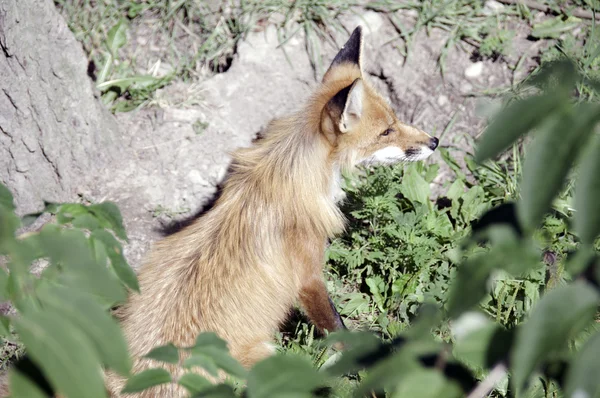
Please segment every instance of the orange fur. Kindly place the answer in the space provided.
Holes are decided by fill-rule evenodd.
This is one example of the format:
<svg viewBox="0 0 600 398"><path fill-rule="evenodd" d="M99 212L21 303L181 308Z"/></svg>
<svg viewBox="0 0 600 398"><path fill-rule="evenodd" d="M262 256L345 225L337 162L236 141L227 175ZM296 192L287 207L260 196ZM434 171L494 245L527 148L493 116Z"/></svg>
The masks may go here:
<svg viewBox="0 0 600 398"><path fill-rule="evenodd" d="M117 312L135 362L134 373L155 366L167 366L176 380L183 370L140 358L154 347L172 342L177 346L192 346L197 335L204 331L213 331L228 342L231 354L247 367L272 353L267 343L298 299L318 328L331 330L343 327L339 316L329 301L322 275L322 264L326 241L344 229L344 218L336 204L332 187L336 187L336 170L350 169L382 148L394 147L403 151L428 144L430 137L419 130L400 123L389 106L371 87L364 83L360 114L346 115L349 111L332 102L333 97L362 77L360 64L345 61L331 66L322 84L299 112L271 123L264 137L252 147L236 151L221 195L212 209L185 229L157 243L139 273L141 294L131 294L128 301ZM172 383L135 395L141 397L185 397L185 390ZM107 387L115 398L124 385L124 379L108 372ZM340 129L340 119L345 115L353 126L343 133ZM389 134L381 135L387 129L391 129Z"/></svg>

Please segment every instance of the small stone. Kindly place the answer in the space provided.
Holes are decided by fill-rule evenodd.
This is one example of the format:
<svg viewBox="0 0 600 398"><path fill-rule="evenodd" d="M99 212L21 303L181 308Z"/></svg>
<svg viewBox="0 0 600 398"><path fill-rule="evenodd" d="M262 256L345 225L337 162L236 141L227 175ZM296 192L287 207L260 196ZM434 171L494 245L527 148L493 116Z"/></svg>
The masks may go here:
<svg viewBox="0 0 600 398"><path fill-rule="evenodd" d="M481 75L483 70L483 62L479 61L478 61L466 68L465 72L465 76L468 78L475 78Z"/></svg>
<svg viewBox="0 0 600 398"><path fill-rule="evenodd" d="M204 186L209 186L210 184L202 175L200 171L196 169L191 169L187 176L190 181L194 184Z"/></svg>
<svg viewBox="0 0 600 398"><path fill-rule="evenodd" d="M449 102L449 101L448 97L444 95L440 95L437 100L437 104L441 107L442 107L448 104Z"/></svg>
<svg viewBox="0 0 600 398"><path fill-rule="evenodd" d="M504 5L494 0L489 0L485 2L482 12L486 15L493 15L497 14L503 10L504 9Z"/></svg>

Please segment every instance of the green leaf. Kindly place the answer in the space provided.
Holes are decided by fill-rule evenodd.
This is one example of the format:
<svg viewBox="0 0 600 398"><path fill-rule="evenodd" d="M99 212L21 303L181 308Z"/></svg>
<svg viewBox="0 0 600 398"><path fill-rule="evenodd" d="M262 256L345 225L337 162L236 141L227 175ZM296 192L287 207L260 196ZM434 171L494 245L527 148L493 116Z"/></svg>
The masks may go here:
<svg viewBox="0 0 600 398"><path fill-rule="evenodd" d="M574 217L574 225L577 232L582 243L587 244L592 244L598 235L600 235L600 207L598 204L598 198L600 198L600 136L594 135L588 148L586 149L585 154L580 164L575 194L575 205L576 211Z"/></svg>
<svg viewBox="0 0 600 398"><path fill-rule="evenodd" d="M173 364L177 364L179 361L179 353L177 348L172 344L168 344L166 345L160 346L153 349L147 354L144 356L147 358L153 359L155 360Z"/></svg>
<svg viewBox="0 0 600 398"><path fill-rule="evenodd" d="M582 22L578 17L570 16L564 21L561 15L554 18L546 20L540 23L534 25L530 36L537 38L558 38L562 34L581 26Z"/></svg>
<svg viewBox="0 0 600 398"><path fill-rule="evenodd" d="M18 397L37 398L47 398L47 395L43 392L27 377L23 375L15 369L10 369L9 371L10 387L11 397L20 398Z"/></svg>
<svg viewBox="0 0 600 398"><path fill-rule="evenodd" d="M544 125L540 130L531 145L524 163L521 190L522 199L517 203L517 212L519 220L525 228L533 228L537 226L550 207L553 199L562 187L565 178L581 147L585 145L594 125L600 120L600 104L582 103L552 117Z"/></svg>
<svg viewBox="0 0 600 398"><path fill-rule="evenodd" d="M111 52L112 56L116 58L118 50L126 44L127 40L127 25L125 20L122 19L108 31L107 40L107 49Z"/></svg>
<svg viewBox="0 0 600 398"><path fill-rule="evenodd" d="M479 303L486 293L487 289L486 285L494 266L489 262L484 261L481 255L468 260L458 267L456 277L450 288L448 299L448 314L451 318L455 318Z"/></svg>
<svg viewBox="0 0 600 398"><path fill-rule="evenodd" d="M108 314L89 296L73 289L45 284L40 286L36 292L46 311L52 309L56 317L60 319L67 319L79 328L87 337L93 341L97 352L103 363L123 375L127 375L131 369L131 363L128 354L126 341L117 322Z"/></svg>
<svg viewBox="0 0 600 398"><path fill-rule="evenodd" d="M13 211L13 210L8 208L4 206L0 206L0 255L9 253L9 246L12 246L15 241L15 232L20 225L20 221Z"/></svg>
<svg viewBox="0 0 600 398"><path fill-rule="evenodd" d="M191 351L193 356L200 354L212 359L215 365L229 374L233 376L243 378L247 376L247 371L238 361L231 357L228 351L216 346L202 346L200 347L196 346Z"/></svg>
<svg viewBox="0 0 600 398"><path fill-rule="evenodd" d="M171 382L171 376L167 370L160 368L151 368L143 371L130 377L122 391L122 394L139 392L155 386Z"/></svg>
<svg viewBox="0 0 600 398"><path fill-rule="evenodd" d="M323 385L324 381L324 376L320 373L307 361L303 358L293 355L275 355L260 362L253 367L248 377L247 385L248 398L263 398L279 396L285 396L288 394L305 394L304 396L310 397L313 390Z"/></svg>
<svg viewBox="0 0 600 398"><path fill-rule="evenodd" d="M453 355L457 358L471 366L483 369L489 368L502 359L509 352L512 341L512 333L504 329L499 324L490 323L467 334L463 337L456 340L453 349Z"/></svg>
<svg viewBox="0 0 600 398"><path fill-rule="evenodd" d="M86 229L90 231L93 231L100 228L100 223L95 217L88 213L79 215L74 218L72 222L73 226L79 228Z"/></svg>
<svg viewBox="0 0 600 398"><path fill-rule="evenodd" d="M178 379L178 384L184 387L193 395L194 395L204 390L213 386L213 384L205 378L198 374L192 373L187 373L182 376Z"/></svg>
<svg viewBox="0 0 600 398"><path fill-rule="evenodd" d="M516 338L511 357L513 381L517 390L517 396L527 381L532 372L540 362L550 354L564 347L568 341L592 322L594 318L600 297L595 290L583 282L575 282L569 285L558 287L544 295L526 323L520 326L516 334Z"/></svg>
<svg viewBox="0 0 600 398"><path fill-rule="evenodd" d="M132 268L129 265L123 255L123 250L121 245L112 234L105 230L94 230L90 236L93 241L98 241L102 243L106 249L106 253L110 259L111 265L116 274L123 283L133 290L139 292L139 283L136 275Z"/></svg>
<svg viewBox="0 0 600 398"><path fill-rule="evenodd" d="M91 341L81 333L81 331L65 319L49 313L30 312L21 314L21 317L14 320L15 329L32 359L41 369L56 389L69 397L93 398L106 397L106 393L99 359Z"/></svg>
<svg viewBox="0 0 600 398"><path fill-rule="evenodd" d="M565 102L565 98L560 96L555 93L549 93L513 102L497 115L484 132L476 148L475 160L480 163L488 159L492 159L501 153L520 137L525 134L545 120L561 104Z"/></svg>
<svg viewBox="0 0 600 398"><path fill-rule="evenodd" d="M441 397L448 398L457 398L465 396L457 384L448 380L438 371L426 369L422 369L410 373L401 378L399 383L391 397L396 398L418 397L421 398L437 398Z"/></svg>
<svg viewBox="0 0 600 398"><path fill-rule="evenodd" d="M573 397L577 396L586 397L596 397L600 395L600 384L598 381L598 375L600 375L600 362L598 359L600 356L600 333L597 333L589 339L572 360L566 375L564 388L566 397Z"/></svg>
<svg viewBox="0 0 600 398"><path fill-rule="evenodd" d="M73 203L69 203L67 204L63 204L59 206L56 214L58 223L63 224L71 223L76 217L89 214L87 207L81 204Z"/></svg>
<svg viewBox="0 0 600 398"><path fill-rule="evenodd" d="M10 191L6 186L1 183L0 184L0 206L2 206L9 210L15 210L15 207L13 197Z"/></svg>
<svg viewBox="0 0 600 398"><path fill-rule="evenodd" d="M55 225L47 224L42 229L38 237L41 249L45 251L50 258L54 267L61 267L65 270L59 273L59 281L65 285L74 287L82 291L87 291L101 297L105 300L112 303L121 302L127 298L125 290L104 264L97 264L95 260L95 254L88 240L81 230L65 230Z"/></svg>
<svg viewBox="0 0 600 398"><path fill-rule="evenodd" d="M200 353L196 353L187 358L184 362L184 367L187 368L200 367L208 372L212 376L218 377L219 369L216 364L212 357Z"/></svg>
<svg viewBox="0 0 600 398"><path fill-rule="evenodd" d="M418 172L415 167L407 167L402 180L402 184L400 190L403 195L413 203L417 202L423 204L429 204L430 191L429 184Z"/></svg>
<svg viewBox="0 0 600 398"><path fill-rule="evenodd" d="M123 225L121 213L116 205L111 202L104 202L99 204L95 204L88 207L89 211L97 217L101 225L106 228L111 229L115 232L116 236L125 241L128 240L125 229Z"/></svg>
<svg viewBox="0 0 600 398"><path fill-rule="evenodd" d="M223 350L228 350L227 346L227 342L219 337L213 332L204 332L200 334L196 337L196 342L194 347L199 347L214 346L219 348Z"/></svg>
<svg viewBox="0 0 600 398"><path fill-rule="evenodd" d="M238 396L235 392L232 386L225 384L221 384L209 387L201 391L202 392L193 397L204 398L237 398ZM282 398L286 398L283 395Z"/></svg>

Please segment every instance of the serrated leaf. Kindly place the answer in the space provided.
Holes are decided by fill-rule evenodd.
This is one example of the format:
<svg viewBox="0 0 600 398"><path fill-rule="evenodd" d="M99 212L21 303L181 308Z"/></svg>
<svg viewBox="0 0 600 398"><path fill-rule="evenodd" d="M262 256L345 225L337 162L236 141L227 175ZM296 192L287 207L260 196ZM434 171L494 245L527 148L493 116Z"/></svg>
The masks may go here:
<svg viewBox="0 0 600 398"><path fill-rule="evenodd" d="M594 135L590 144L580 164L578 178L576 183L575 198L575 205L576 211L574 217L574 225L577 232L582 243L591 245L600 233L600 207L597 202L600 197L600 136Z"/></svg>
<svg viewBox="0 0 600 398"><path fill-rule="evenodd" d="M575 282L569 285L558 287L544 295L526 323L521 325L517 333L511 356L513 381L518 395L532 372L540 362L550 354L564 347L568 341L592 322L594 318L600 297L594 289L583 282Z"/></svg>
<svg viewBox="0 0 600 398"><path fill-rule="evenodd" d="M53 310L57 318L67 319L79 328L94 344L97 352L103 363L123 375L127 375L132 367L128 354L126 341L117 322L102 309L91 297L75 290L57 286L46 285L39 286L37 293L38 298L43 304L46 311Z"/></svg>
<svg viewBox="0 0 600 398"><path fill-rule="evenodd" d="M69 397L93 398L106 397L106 393L99 359L93 347L93 343L69 322L50 314L36 312L38 313L23 313L20 318L14 320L15 329L33 361L39 366L55 388L62 393Z"/></svg>
<svg viewBox="0 0 600 398"><path fill-rule="evenodd" d="M177 348L172 344L168 344L166 345L160 346L153 349L144 357L152 359L159 361L173 364L177 364L179 361L179 353Z"/></svg>
<svg viewBox="0 0 600 398"><path fill-rule="evenodd" d="M107 37L107 49L111 52L112 56L116 58L117 51L126 44L127 40L127 25L125 20L121 19L118 23L113 26L108 32Z"/></svg>
<svg viewBox="0 0 600 398"><path fill-rule="evenodd" d="M47 398L47 394L40 390L38 386L31 382L30 379L23 375L15 369L10 369L9 372L10 387L11 397L20 398L18 397L37 398Z"/></svg>
<svg viewBox="0 0 600 398"><path fill-rule="evenodd" d="M525 134L545 120L559 106L566 100L555 93L546 94L535 96L513 102L497 115L484 132L477 145L475 159L479 163L496 157L505 150L520 137Z"/></svg>
<svg viewBox="0 0 600 398"><path fill-rule="evenodd" d="M264 398L278 396L284 396L288 394L306 394L305 396L310 397L313 390L323 385L324 381L324 375L320 373L307 361L303 358L293 355L275 355L260 362L253 367L248 377L247 384L247 392L249 398Z"/></svg>
<svg viewBox="0 0 600 398"><path fill-rule="evenodd" d="M600 333L595 333L579 351L573 359L568 369L565 380L565 397L596 397L600 395L600 384L598 381L598 376L600 373L600 361L597 359L600 358Z"/></svg>
<svg viewBox="0 0 600 398"><path fill-rule="evenodd" d="M133 290L139 292L139 283L136 275L132 268L129 265L123 255L123 250L121 245L112 234L105 230L94 230L90 236L93 242L95 240L100 242L104 245L106 253L110 259L111 265L116 274L123 283Z"/></svg>
<svg viewBox="0 0 600 398"><path fill-rule="evenodd" d="M122 391L123 394L128 393L133 393L142 391L155 386L171 382L171 376L167 370L160 368L154 368L145 370L130 377Z"/></svg>
<svg viewBox="0 0 600 398"><path fill-rule="evenodd" d="M105 202L88 206L89 211L96 216L103 227L113 230L117 237L125 241L128 240L125 229L123 225L121 213L116 205L111 202Z"/></svg>
<svg viewBox="0 0 600 398"><path fill-rule="evenodd" d="M549 119L540 130L531 145L524 163L521 187L521 199L517 204L517 214L522 225L527 228L533 228L537 226L550 207L553 199L561 188L565 178L575 159L581 147L585 145L594 125L600 120L600 104L584 103L573 107Z"/></svg>
<svg viewBox="0 0 600 398"><path fill-rule="evenodd" d="M184 387L193 395L194 395L204 390L213 386L213 384L204 377L200 376L199 374L191 373L187 373L182 376L178 379L178 384Z"/></svg>

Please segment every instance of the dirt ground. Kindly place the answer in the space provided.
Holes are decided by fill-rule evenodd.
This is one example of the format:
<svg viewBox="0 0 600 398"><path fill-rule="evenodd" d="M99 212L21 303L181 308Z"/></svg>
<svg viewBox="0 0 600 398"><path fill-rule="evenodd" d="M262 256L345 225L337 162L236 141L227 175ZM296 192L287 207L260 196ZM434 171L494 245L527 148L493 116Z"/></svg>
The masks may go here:
<svg viewBox="0 0 600 398"><path fill-rule="evenodd" d="M132 113L123 113L116 116L126 149L120 159L101 173L81 194L91 201L111 200L119 204L130 239L125 252L131 264L137 268L151 243L163 236L170 226L197 213L212 198L225 174L229 159L228 153L239 147L250 145L253 138L270 120L298 109L318 82L305 49L304 37L297 35L280 47L275 27L268 26L262 30L253 32L239 43L230 68L195 84L175 83L159 91L152 105ZM400 119L437 136L447 128L440 145L450 148L469 149L467 136L476 137L485 121L480 110L487 100L482 100L478 94L486 90L510 86L511 82L520 80L535 64L539 50L536 43L527 40L528 27L515 19L511 55L497 60L478 61L467 43L450 51L445 60L446 67L444 77L440 73L438 59L447 39L447 32L433 29L428 36L423 30L413 42L408 58L403 57L390 40L398 34L385 14L366 12L344 18L343 23L349 32L360 22L365 28L364 68L369 80L389 98ZM451 178L448 170L442 166L433 191L440 192L444 182ZM149 58L161 56L155 44L147 40L141 44L149 47ZM332 59L337 49L327 44L323 47L324 59ZM401 16L406 25L413 23L415 16L408 11ZM511 69L524 53L525 61L517 71ZM336 33L336 41L342 45L348 36ZM428 161L440 162L439 153Z"/></svg>

